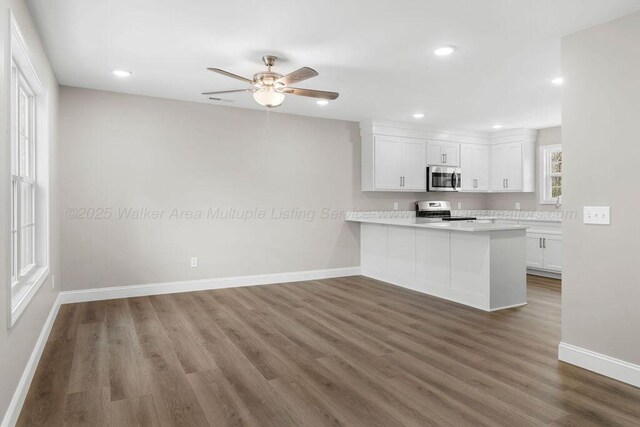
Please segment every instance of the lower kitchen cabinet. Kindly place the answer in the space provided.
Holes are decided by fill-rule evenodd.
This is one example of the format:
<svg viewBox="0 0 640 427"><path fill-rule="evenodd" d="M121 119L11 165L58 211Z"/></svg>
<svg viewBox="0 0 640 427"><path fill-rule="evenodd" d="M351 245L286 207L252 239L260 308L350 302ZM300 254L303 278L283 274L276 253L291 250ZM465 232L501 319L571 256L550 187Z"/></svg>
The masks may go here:
<svg viewBox="0 0 640 427"><path fill-rule="evenodd" d="M550 271L558 273L562 271L562 235L550 234L527 233L526 243L527 263L528 268Z"/></svg>

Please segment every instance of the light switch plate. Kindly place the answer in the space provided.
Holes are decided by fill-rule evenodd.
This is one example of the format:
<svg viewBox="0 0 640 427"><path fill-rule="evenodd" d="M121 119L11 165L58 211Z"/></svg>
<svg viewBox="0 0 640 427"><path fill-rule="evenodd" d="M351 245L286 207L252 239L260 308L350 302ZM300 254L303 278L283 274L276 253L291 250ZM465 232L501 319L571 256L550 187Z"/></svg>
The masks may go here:
<svg viewBox="0 0 640 427"><path fill-rule="evenodd" d="M190 263L191 268L197 268L198 266L198 258L196 257L192 257Z"/></svg>
<svg viewBox="0 0 640 427"><path fill-rule="evenodd" d="M587 224L610 225L610 207L590 207L583 207L583 223Z"/></svg>
<svg viewBox="0 0 640 427"><path fill-rule="evenodd" d="M515 210L519 211L521 208L520 202L516 202L515 205Z"/></svg>
<svg viewBox="0 0 640 427"><path fill-rule="evenodd" d="M399 209L398 202L394 202L393 207L393 209L397 211Z"/></svg>

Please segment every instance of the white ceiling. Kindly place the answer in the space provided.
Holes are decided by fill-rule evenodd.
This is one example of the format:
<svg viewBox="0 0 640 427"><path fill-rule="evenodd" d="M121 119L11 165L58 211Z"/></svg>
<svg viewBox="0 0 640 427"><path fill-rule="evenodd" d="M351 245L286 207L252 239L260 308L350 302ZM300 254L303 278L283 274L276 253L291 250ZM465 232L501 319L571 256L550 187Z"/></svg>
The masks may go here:
<svg viewBox="0 0 640 427"><path fill-rule="evenodd" d="M413 112L426 113L422 123L442 127L489 130L493 123L502 123L505 128L521 126L539 128L560 124L561 89L548 82L560 74L560 37L640 9L640 0L338 0L234 1L198 0L28 0L60 84L200 102L213 102L200 95L201 91L243 88L243 83L205 70L215 66L247 77L264 68L259 58L271 52L286 59L274 69L283 74L308 65L321 74L296 86L341 92L339 99L322 108L311 98L288 96L278 111L304 115L355 120L374 118L413 122ZM247 92L225 96L235 102L217 104L247 108L261 108ZM433 56L434 48L450 44L458 46L456 54L446 58ZM110 73L113 68L132 69L134 76L121 80Z"/></svg>

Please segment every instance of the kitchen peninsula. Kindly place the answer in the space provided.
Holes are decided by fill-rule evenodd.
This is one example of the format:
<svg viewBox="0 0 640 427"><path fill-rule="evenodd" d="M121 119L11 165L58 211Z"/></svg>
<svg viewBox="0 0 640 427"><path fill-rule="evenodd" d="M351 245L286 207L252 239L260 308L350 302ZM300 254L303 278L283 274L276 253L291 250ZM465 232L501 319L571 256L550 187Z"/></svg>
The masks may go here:
<svg viewBox="0 0 640 427"><path fill-rule="evenodd" d="M493 311L526 305L526 226L513 224L499 224L479 222L439 222L419 223L415 217L406 212L350 212L347 216L347 221L360 223L361 235L361 265L362 275L487 311Z"/></svg>

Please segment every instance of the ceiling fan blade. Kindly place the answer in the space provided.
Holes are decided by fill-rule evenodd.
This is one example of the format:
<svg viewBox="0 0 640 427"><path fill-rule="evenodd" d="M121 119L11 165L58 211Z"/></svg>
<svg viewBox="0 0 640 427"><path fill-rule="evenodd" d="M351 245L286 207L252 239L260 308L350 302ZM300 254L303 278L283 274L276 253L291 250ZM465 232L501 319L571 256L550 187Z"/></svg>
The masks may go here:
<svg viewBox="0 0 640 427"><path fill-rule="evenodd" d="M212 95L229 93L244 92L253 92L257 89L239 89L237 90L215 91L211 92L205 92L201 94L203 95Z"/></svg>
<svg viewBox="0 0 640 427"><path fill-rule="evenodd" d="M255 83L251 80L246 78L226 71L221 69L215 68L206 68L210 71L214 72L233 78L253 85Z"/></svg>
<svg viewBox="0 0 640 427"><path fill-rule="evenodd" d="M280 83L286 86L292 84L317 76L318 74L314 69L307 67L303 67L297 70L296 70L289 74L284 76L277 80L277 83Z"/></svg>
<svg viewBox="0 0 640 427"><path fill-rule="evenodd" d="M224 102L234 102L234 100L221 98L215 97L209 97L210 100Z"/></svg>
<svg viewBox="0 0 640 427"><path fill-rule="evenodd" d="M334 100L339 97L339 93L335 92L316 90L286 87L281 90L284 93L315 98L325 99L330 100Z"/></svg>

